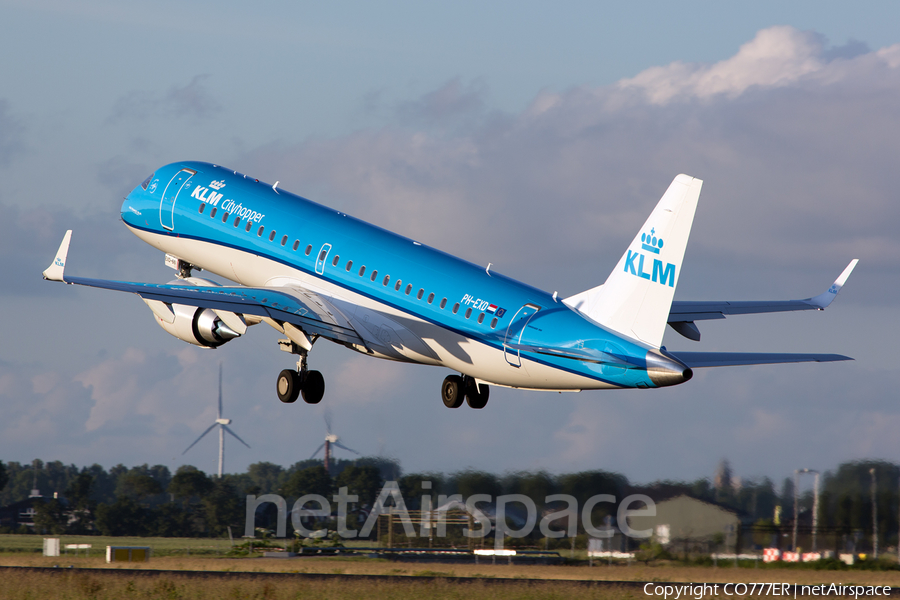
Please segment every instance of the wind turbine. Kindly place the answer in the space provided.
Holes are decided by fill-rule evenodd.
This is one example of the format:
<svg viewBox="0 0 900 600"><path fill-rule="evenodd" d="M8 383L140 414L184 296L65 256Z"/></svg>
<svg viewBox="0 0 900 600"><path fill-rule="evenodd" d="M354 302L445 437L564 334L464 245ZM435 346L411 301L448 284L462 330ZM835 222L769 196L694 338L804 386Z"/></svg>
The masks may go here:
<svg viewBox="0 0 900 600"><path fill-rule="evenodd" d="M313 454L310 459L315 458L318 453L324 448L324 468L330 475L331 445L341 448L359 455L360 453L348 447L340 442L340 438L331 432L331 413L327 409L324 416L327 434L324 441Z"/></svg>
<svg viewBox="0 0 900 600"><path fill-rule="evenodd" d="M227 426L233 421L222 417L222 365L220 362L219 369L219 384L218 407L217 418L214 423L197 438L181 455L184 455L208 433L217 426L219 426L219 444L218 467L218 476L220 479L223 475L224 461L224 434L226 431L247 447L251 447Z"/></svg>

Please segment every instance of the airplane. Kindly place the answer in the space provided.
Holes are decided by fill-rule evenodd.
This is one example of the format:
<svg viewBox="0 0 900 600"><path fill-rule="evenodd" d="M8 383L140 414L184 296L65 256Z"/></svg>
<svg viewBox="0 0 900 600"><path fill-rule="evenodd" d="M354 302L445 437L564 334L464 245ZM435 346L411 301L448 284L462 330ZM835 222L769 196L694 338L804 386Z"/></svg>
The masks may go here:
<svg viewBox="0 0 900 600"><path fill-rule="evenodd" d="M532 390L568 391L668 387L689 381L695 368L742 365L853 360L837 354L730 353L669 351L662 344L666 324L691 341L701 339L696 321L724 318L728 315L822 309L830 305L858 262L855 258L825 292L807 299L783 301L673 301L703 181L683 174L676 176L603 285L563 298L485 268L286 191L233 170L206 162L177 162L159 168L126 196L121 208L122 222L136 236L165 254L165 263L176 271L176 279L165 284L103 280L69 276L65 271L71 229L65 234L53 263L43 273L44 279L138 294L150 308L157 323L172 336L201 347L216 348L244 335L249 327L264 322L286 337L277 341L280 349L297 356L296 368L281 370L276 381L277 397L283 402L320 403L326 390L323 374L308 368L308 357L317 339L325 338L371 357L444 367L456 371L443 380L440 397L447 407L485 408L491 385ZM237 283L227 286L193 274L204 270Z"/></svg>

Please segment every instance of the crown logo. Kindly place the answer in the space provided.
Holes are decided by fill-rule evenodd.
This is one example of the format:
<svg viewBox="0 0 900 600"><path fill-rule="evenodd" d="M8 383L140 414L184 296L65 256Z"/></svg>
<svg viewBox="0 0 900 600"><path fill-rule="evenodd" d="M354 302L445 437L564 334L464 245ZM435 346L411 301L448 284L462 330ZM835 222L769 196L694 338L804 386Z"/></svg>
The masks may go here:
<svg viewBox="0 0 900 600"><path fill-rule="evenodd" d="M642 233L641 237L642 245L642 249L659 255L660 250L663 246L663 238L657 238L655 234L655 228L652 228L650 233Z"/></svg>
<svg viewBox="0 0 900 600"><path fill-rule="evenodd" d="M218 191L218 190L222 189L226 185L223 179L219 181L214 181L209 184L210 187Z"/></svg>

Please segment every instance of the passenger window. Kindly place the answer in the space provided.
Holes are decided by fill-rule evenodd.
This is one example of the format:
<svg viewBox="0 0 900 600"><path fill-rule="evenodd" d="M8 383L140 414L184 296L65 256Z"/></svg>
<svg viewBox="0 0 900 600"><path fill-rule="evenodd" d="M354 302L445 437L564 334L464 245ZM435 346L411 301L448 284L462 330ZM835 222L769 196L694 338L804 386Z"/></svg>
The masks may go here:
<svg viewBox="0 0 900 600"><path fill-rule="evenodd" d="M408 284L405 290L405 294L408 295L411 293L412 289L412 285L410 284Z"/></svg>
<svg viewBox="0 0 900 600"><path fill-rule="evenodd" d="M353 262L351 259L350 261L348 261L346 266L346 270L348 273L351 269L353 264Z"/></svg>
<svg viewBox="0 0 900 600"><path fill-rule="evenodd" d="M245 230L246 232L250 232L251 228L252 228L253 222L248 220Z"/></svg>
<svg viewBox="0 0 900 600"><path fill-rule="evenodd" d="M497 318L493 318L490 324L490 326L492 329L496 328L497 322L498 324L498 320Z"/></svg>
<svg viewBox="0 0 900 600"><path fill-rule="evenodd" d="M213 207L210 213L210 217L213 218L216 216L217 208L215 207Z"/></svg>
<svg viewBox="0 0 900 600"><path fill-rule="evenodd" d="M366 266L364 265L360 267L358 275L362 277L364 274L366 270Z"/></svg>
<svg viewBox="0 0 900 600"><path fill-rule="evenodd" d="M443 309L446 307L447 302L447 298L443 298L440 304L440 308Z"/></svg>
<svg viewBox="0 0 900 600"><path fill-rule="evenodd" d="M292 247L293 251L295 251L298 249L299 245L299 240L295 240L295 241Z"/></svg>
<svg viewBox="0 0 900 600"><path fill-rule="evenodd" d="M261 237L264 231L264 226L260 226L257 233L258 237Z"/></svg>
<svg viewBox="0 0 900 600"><path fill-rule="evenodd" d="M468 319L470 318L472 312L472 308L470 307L469 309L468 307L465 313L465 318Z"/></svg>
<svg viewBox="0 0 900 600"><path fill-rule="evenodd" d="M373 283L377 277L378 270L374 270L373 271L370 278L370 279Z"/></svg>
<svg viewBox="0 0 900 600"><path fill-rule="evenodd" d="M383 280L383 286L387 286L390 280L390 276L388 275L386 275Z"/></svg>
<svg viewBox="0 0 900 600"><path fill-rule="evenodd" d="M222 221L224 223L227 221L229 214L230 213L226 212L223 214Z"/></svg>
<svg viewBox="0 0 900 600"><path fill-rule="evenodd" d="M333 258L332 265L336 267L339 261L339 255L335 255L334 260Z"/></svg>
<svg viewBox="0 0 900 600"><path fill-rule="evenodd" d="M284 246L285 246L288 239L288 235L284 235L281 241L281 245Z"/></svg>
<svg viewBox="0 0 900 600"><path fill-rule="evenodd" d="M275 230L272 230L269 236L269 240L270 242L274 240L276 234Z"/></svg>
<svg viewBox="0 0 900 600"><path fill-rule="evenodd" d="M459 303L455 303L452 309L452 313L456 315L460 307L460 305Z"/></svg>
<svg viewBox="0 0 900 600"><path fill-rule="evenodd" d="M428 304L432 304L435 297L434 293L430 293L427 300Z"/></svg>
<svg viewBox="0 0 900 600"><path fill-rule="evenodd" d="M479 316L477 321L479 325L480 324L483 322L485 315L486 314L482 312Z"/></svg>
<svg viewBox="0 0 900 600"><path fill-rule="evenodd" d="M199 213L202 214L204 212L206 205L205 203L201 203L199 209Z"/></svg>
<svg viewBox="0 0 900 600"><path fill-rule="evenodd" d="M320 254L318 259L319 261L323 261L326 258L328 251L324 249L320 251Z"/></svg>
<svg viewBox="0 0 900 600"><path fill-rule="evenodd" d="M417 294L417 299L420 300L421 300L424 294L424 289L421 289L421 287Z"/></svg>
<svg viewBox="0 0 900 600"><path fill-rule="evenodd" d="M394 287L395 291L399 291L402 284L402 280L398 279L396 282Z"/></svg>
<svg viewBox="0 0 900 600"><path fill-rule="evenodd" d="M240 217L236 217L234 221L234 227L238 227L238 226L240 223L241 219Z"/></svg>
<svg viewBox="0 0 900 600"><path fill-rule="evenodd" d="M312 245L308 245L305 251L305 255L308 256L310 255L312 249Z"/></svg>

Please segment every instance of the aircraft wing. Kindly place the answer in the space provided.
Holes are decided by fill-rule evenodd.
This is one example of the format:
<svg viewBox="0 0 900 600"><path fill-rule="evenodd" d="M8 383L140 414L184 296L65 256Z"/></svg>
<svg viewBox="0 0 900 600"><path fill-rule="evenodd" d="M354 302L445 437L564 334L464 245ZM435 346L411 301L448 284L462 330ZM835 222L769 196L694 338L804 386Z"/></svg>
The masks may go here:
<svg viewBox="0 0 900 600"><path fill-rule="evenodd" d="M849 357L837 354L753 353L691 352L673 352L669 351L668 354L676 358L689 367L694 368L729 366L789 363L806 362L828 362L854 360Z"/></svg>
<svg viewBox="0 0 900 600"><path fill-rule="evenodd" d="M276 287L254 288L239 286L202 286L186 284L160 284L107 280L67 276L64 271L71 231L65 236L53 264L43 274L45 279L86 286L134 293L146 300L159 302L167 305L178 304L208 308L225 313L244 314L270 318L281 323L289 323L301 329L310 335L317 335L340 342L365 345L364 340L359 336L346 317L324 297L304 289L289 287Z"/></svg>
<svg viewBox="0 0 900 600"><path fill-rule="evenodd" d="M683 336L696 341L700 340L700 333L694 322L698 320L723 319L727 315L749 314L809 310L824 310L835 298L857 264L859 259L854 259L826 291L816 296L800 300L772 301L673 301L667 323Z"/></svg>

